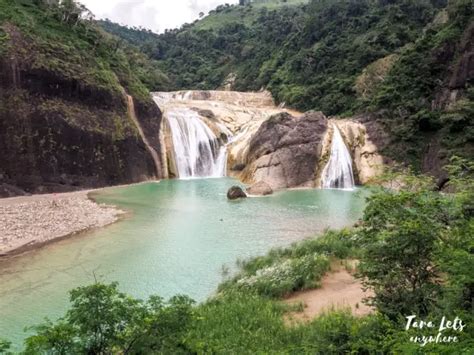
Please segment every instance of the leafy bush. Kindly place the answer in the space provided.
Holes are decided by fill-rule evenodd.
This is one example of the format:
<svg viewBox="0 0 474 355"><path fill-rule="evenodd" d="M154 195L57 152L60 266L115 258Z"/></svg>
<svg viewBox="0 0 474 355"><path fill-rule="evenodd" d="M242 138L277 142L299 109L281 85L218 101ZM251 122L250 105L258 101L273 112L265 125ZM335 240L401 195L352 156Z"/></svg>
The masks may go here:
<svg viewBox="0 0 474 355"><path fill-rule="evenodd" d="M283 308L274 302L252 294L236 293L230 293L218 297L205 303L198 308L195 322L187 338L188 347L198 353L214 353L218 354L231 353L247 354L254 353L273 353L284 352L285 346L289 341L289 336L283 321Z"/></svg>
<svg viewBox="0 0 474 355"><path fill-rule="evenodd" d="M113 353L141 353L150 351L165 352L174 351L182 346L187 328L193 318L192 301L184 296L174 296L167 304L159 297L153 296L146 303L119 292L116 284L105 285L97 283L90 286L80 287L71 291L71 309L67 312L66 316L55 323L48 321L44 324L34 327L36 334L26 339L25 343L26 347L25 353L30 354L52 353L65 354L73 354L86 353L94 354Z"/></svg>

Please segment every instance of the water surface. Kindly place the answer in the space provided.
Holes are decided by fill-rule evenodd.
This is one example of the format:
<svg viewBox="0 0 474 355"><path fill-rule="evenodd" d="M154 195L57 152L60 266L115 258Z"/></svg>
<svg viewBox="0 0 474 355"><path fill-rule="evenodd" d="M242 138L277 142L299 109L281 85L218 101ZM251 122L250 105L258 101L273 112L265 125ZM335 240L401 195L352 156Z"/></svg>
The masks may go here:
<svg viewBox="0 0 474 355"><path fill-rule="evenodd" d="M41 322L44 317L57 318L68 308L68 289L92 283L95 277L102 282L118 281L122 290L136 297L145 298L152 294L158 294L166 298L179 293L188 295L200 302L212 294L222 279L223 264L233 270L237 258L246 258L264 253L273 247L283 246L321 232L328 227L339 228L352 224L361 216L365 199L360 193L336 190L294 190L277 193L271 196L232 201L226 200L226 190L237 182L229 178L195 180L171 180L106 190L97 196L98 201L117 205L132 212L130 217L108 227L54 243L32 252L0 262L0 337L12 340L17 346L25 336L23 327Z"/></svg>

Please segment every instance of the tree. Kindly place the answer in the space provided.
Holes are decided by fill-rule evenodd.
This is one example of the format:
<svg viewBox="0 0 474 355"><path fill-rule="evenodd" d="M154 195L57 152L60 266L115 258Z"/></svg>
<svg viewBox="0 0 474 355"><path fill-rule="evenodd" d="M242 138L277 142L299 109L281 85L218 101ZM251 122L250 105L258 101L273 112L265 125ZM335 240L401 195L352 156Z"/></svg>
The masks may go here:
<svg viewBox="0 0 474 355"><path fill-rule="evenodd" d="M420 316L427 315L432 308L440 291L440 281L436 257L439 245L447 229L446 218L445 199L438 193L432 191L431 184L422 179L412 179L404 181L419 188L398 191L384 190L370 197L364 213L364 226L362 232L362 248L364 252L361 262L359 273L365 287L374 290L374 296L369 298L369 303L393 320L413 314Z"/></svg>
<svg viewBox="0 0 474 355"><path fill-rule="evenodd" d="M442 272L446 274L447 281L445 286L447 290L443 301L443 307L449 311L456 310L461 310L467 313L472 318L474 314L474 235L474 162L455 156L450 159L450 164L445 168L448 172L449 176L448 188L456 193L450 197L453 205L452 212L453 220L450 224L450 234L444 246L443 251L440 255L441 267Z"/></svg>
<svg viewBox="0 0 474 355"><path fill-rule="evenodd" d="M98 283L88 286L78 288L70 292L71 308L64 318L53 324L50 320L39 326L33 327L36 334L26 339L26 354L48 353L65 354L85 353L89 354L130 353L146 353L150 351L174 353L180 352L184 347L184 335L193 318L192 306L193 301L185 296L175 296L167 304L159 297L151 297L148 303L138 300L118 291L116 283L106 285Z"/></svg>
<svg viewBox="0 0 474 355"><path fill-rule="evenodd" d="M40 0L47 6L48 6L60 21L72 25L76 25L82 20L92 20L94 16L84 5L80 3L75 0Z"/></svg>

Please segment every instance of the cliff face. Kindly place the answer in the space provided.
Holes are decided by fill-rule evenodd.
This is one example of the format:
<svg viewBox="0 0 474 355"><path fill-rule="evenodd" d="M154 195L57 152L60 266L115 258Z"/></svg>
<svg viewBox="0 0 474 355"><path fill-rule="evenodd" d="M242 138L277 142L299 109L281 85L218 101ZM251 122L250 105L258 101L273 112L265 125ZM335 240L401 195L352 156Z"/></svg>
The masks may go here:
<svg viewBox="0 0 474 355"><path fill-rule="evenodd" d="M159 136L161 120L161 112L153 102L146 87L134 71L134 65L128 57L127 49L120 49L114 39L105 37L88 23L67 24L60 21L51 12L57 11L45 5L37 6L0 1L0 118L0 196L9 196L24 193L42 193L138 182L160 176L161 169ZM135 108L130 106L126 93L133 95ZM158 158L154 159L153 150Z"/></svg>
<svg viewBox="0 0 474 355"><path fill-rule="evenodd" d="M38 193L68 190L87 187L94 187L142 181L157 176L155 165L138 132L137 128L129 117L125 100L119 96L111 98L116 102L106 101L99 91L94 96L96 103L82 101L80 92L71 95L69 100L57 95L48 95L37 88L33 91L22 78L23 72L19 72L20 81L14 86L3 77L0 98L1 107L0 112L0 184L14 185L30 193ZM159 135L159 125L160 113L157 109L140 116L149 133ZM3 195L10 195L5 186ZM158 126L153 129L154 121L158 121ZM35 82L43 80L40 75ZM5 69L4 63L1 71Z"/></svg>
<svg viewBox="0 0 474 355"><path fill-rule="evenodd" d="M383 128L374 121L370 121L364 120L364 117L354 117L354 118L330 120L330 124L337 125L340 131L344 141L350 152L353 162L353 171L356 184L366 185L371 183L380 175L384 172L385 165L391 163L379 153L389 143L389 138ZM327 155L330 148L328 139L326 139L322 155L323 159Z"/></svg>

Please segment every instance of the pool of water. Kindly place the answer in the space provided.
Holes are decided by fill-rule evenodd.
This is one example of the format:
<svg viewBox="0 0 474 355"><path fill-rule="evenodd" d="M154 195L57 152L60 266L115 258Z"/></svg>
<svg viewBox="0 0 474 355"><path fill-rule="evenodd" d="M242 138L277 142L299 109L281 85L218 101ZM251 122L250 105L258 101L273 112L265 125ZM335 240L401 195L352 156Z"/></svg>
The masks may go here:
<svg viewBox="0 0 474 355"><path fill-rule="evenodd" d="M222 272L224 265L232 271L237 259L263 254L273 247L288 245L303 238L316 235L327 228L339 228L350 225L362 215L365 191L317 190L294 190L279 192L271 196L251 198L237 201L227 201L226 190L237 182L230 178L194 180L172 180L104 190L95 197L100 202L114 204L131 212L130 216L111 226L53 243L23 255L0 262L0 337L10 339L17 347L25 336L24 327L39 323L46 317L53 319L63 315L68 306L68 291L78 286L92 283L96 279L105 282L118 281L121 290L136 297L145 298L153 293L167 298L175 294L186 294L198 301L204 300L213 293L223 277Z"/></svg>

